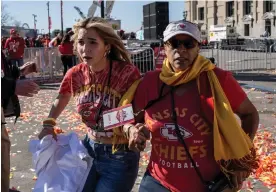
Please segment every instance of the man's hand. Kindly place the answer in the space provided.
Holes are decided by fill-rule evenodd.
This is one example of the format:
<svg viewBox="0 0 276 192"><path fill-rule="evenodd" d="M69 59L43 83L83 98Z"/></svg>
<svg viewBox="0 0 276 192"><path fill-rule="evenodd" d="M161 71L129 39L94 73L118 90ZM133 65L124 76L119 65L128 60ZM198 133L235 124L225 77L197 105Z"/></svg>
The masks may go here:
<svg viewBox="0 0 276 192"><path fill-rule="evenodd" d="M144 124L139 123L134 126L132 126L129 131L129 149L135 151L143 151L145 149L146 145L146 140L149 139L150 135L150 133L147 128L146 128Z"/></svg>
<svg viewBox="0 0 276 192"><path fill-rule="evenodd" d="M15 94L17 95L31 97L35 94L37 94L39 90L39 86L35 83L33 81L29 80L25 79L27 80L17 80L16 83Z"/></svg>
<svg viewBox="0 0 276 192"><path fill-rule="evenodd" d="M28 62L26 63L20 67L20 69L21 75L22 75L24 76L34 72L37 72L37 67L35 63L33 62Z"/></svg>

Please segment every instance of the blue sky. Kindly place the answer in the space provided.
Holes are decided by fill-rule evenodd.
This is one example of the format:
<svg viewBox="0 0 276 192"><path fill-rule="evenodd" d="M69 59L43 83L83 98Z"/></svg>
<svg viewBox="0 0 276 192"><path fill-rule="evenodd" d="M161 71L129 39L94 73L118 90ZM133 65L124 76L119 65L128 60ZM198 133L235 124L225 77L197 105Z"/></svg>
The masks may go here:
<svg viewBox="0 0 276 192"><path fill-rule="evenodd" d="M47 10L46 1L17 1L3 0L2 3L6 5L6 11L10 13L10 15L14 17L14 19L20 21L20 22L29 24L30 28L34 27L32 14L37 15L37 29L41 30L48 31ZM143 5L150 3L155 1L115 1L111 16L121 20L122 29L128 32L133 31L138 31L141 25L143 18ZM81 9L83 13L87 14L88 9L93 1L68 1L64 0L63 5L64 28L71 27L75 23L75 19L79 19L80 17L77 12L73 7L77 6ZM169 4L169 21L179 20L183 18L184 5L184 1L170 1ZM52 29L60 29L61 25L60 14L60 1L50 1L50 15L52 19ZM100 9L98 8L95 14L96 16L100 16Z"/></svg>

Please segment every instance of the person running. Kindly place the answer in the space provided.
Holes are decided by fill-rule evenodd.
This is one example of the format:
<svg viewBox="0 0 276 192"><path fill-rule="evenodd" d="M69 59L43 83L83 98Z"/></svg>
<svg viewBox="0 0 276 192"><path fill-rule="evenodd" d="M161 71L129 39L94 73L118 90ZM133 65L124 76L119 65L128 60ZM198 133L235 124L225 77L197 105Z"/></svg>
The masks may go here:
<svg viewBox="0 0 276 192"><path fill-rule="evenodd" d="M243 182L253 170L259 168L254 147L252 142L256 133L259 122L258 112L236 80L233 78L232 74L217 67L209 60L199 54L200 32L197 25L187 21L181 20L169 24L164 31L164 45L166 57L163 63L162 69L146 73L135 92L135 87L129 91L128 95L135 94L133 102L134 111L137 116L136 122L145 123L152 136L151 141L152 146L151 155L147 170L141 182L139 192L174 192L193 191L197 192L214 191L238 191L241 187ZM238 122L234 114L240 117L241 126ZM143 145L143 143L136 142L137 145Z"/></svg>
<svg viewBox="0 0 276 192"><path fill-rule="evenodd" d="M61 54L61 60L63 64L64 68L63 73L64 77L68 69L70 69L73 65L73 42L71 42L69 33L68 35L67 33L62 40L61 45L58 46L60 54Z"/></svg>
<svg viewBox="0 0 276 192"><path fill-rule="evenodd" d="M140 124L130 127L123 126L109 131L104 131L102 116L103 111L114 108L118 106L123 95L135 81L141 77L137 68L132 64L128 53L119 37L105 19L94 17L82 20L74 25L74 34L73 38L74 42L74 47L83 62L68 70L61 84L58 96L54 103L47 119L45 119L43 128L39 136L40 139L49 134L56 138L56 136L53 128L56 124L56 120L68 103L72 96L75 98L77 110L87 127L87 134L83 142L90 154L94 159L93 165L90 172L83 190L85 192L89 192L93 191L100 192L104 191L115 192L130 192L137 177L140 157L139 150L133 143L137 141L141 142L147 139L141 134L137 136L138 130L142 130L144 126Z"/></svg>

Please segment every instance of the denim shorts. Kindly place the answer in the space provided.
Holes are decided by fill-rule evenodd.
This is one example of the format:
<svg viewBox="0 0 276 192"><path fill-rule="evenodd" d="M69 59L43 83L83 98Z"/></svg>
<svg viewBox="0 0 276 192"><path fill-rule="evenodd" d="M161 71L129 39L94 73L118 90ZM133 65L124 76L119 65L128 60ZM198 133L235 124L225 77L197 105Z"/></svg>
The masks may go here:
<svg viewBox="0 0 276 192"><path fill-rule="evenodd" d="M86 136L83 142L84 146L88 149L90 156L94 158L93 164L89 174L86 181L83 192L130 192L132 189L138 174L140 154L129 150L123 146L116 153L112 154L112 145L96 143L92 141Z"/></svg>

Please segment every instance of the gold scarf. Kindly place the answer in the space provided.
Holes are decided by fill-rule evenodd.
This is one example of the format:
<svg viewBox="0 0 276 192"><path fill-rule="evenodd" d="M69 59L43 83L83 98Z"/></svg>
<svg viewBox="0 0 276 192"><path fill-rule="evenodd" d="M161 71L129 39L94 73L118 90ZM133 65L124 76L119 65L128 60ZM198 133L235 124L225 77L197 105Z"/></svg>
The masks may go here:
<svg viewBox="0 0 276 192"><path fill-rule="evenodd" d="M215 67L209 60L204 57L199 55L194 62L193 65L184 71L177 72L173 72L170 66L168 59L165 59L163 63L162 70L159 77L166 85L174 86L188 82L196 78L199 91L200 93L200 83L199 79L200 73L206 71L210 85L214 103L213 135L214 139L214 157L220 166L223 173L227 176L233 171L233 168L237 170L241 169L250 172L259 166L258 165L254 147L252 142L248 135L243 130L237 121L236 117L235 117L228 100L213 70Z"/></svg>

